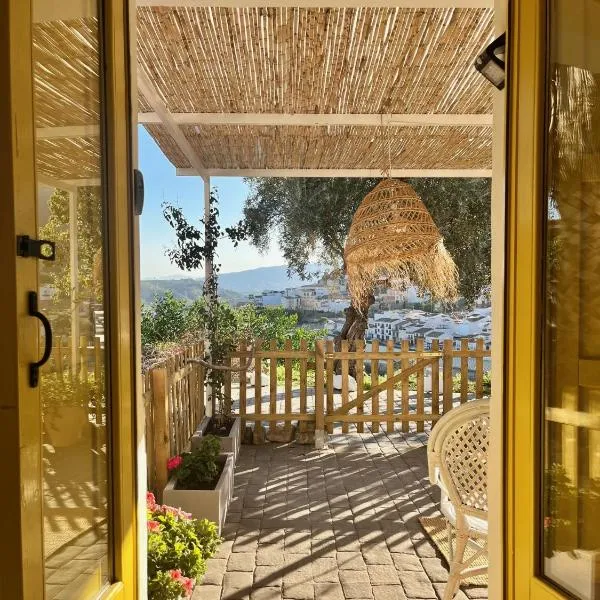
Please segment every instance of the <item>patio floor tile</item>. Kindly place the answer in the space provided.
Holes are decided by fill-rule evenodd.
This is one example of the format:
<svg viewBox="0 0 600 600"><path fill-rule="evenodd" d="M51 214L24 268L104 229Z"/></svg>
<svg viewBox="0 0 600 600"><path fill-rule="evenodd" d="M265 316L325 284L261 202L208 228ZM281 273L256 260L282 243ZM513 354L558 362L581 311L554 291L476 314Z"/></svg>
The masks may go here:
<svg viewBox="0 0 600 600"><path fill-rule="evenodd" d="M328 449L317 451L311 447L277 443L242 447L237 467L242 476L236 479L235 510L223 530L224 541L215 559L210 559L204 584L196 586L193 600L435 600L442 597L448 574L446 564L421 528L419 517L440 515L437 509L438 494L427 479L426 451L427 433L382 432L329 436ZM479 600L488 598L487 589L471 587L460 590L455 600Z"/></svg>

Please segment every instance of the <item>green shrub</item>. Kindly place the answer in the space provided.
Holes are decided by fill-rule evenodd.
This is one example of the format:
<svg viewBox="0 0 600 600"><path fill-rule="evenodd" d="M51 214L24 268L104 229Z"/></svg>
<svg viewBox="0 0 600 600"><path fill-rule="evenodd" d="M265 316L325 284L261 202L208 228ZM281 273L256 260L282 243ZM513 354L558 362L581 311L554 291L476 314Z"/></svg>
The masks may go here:
<svg viewBox="0 0 600 600"><path fill-rule="evenodd" d="M280 386L285 383L285 365L279 364L277 367L277 382ZM291 372L292 372L292 382L295 384L299 384L300 380L300 368L299 364L293 364ZM315 380L315 374L314 369L310 369L312 370L307 370L307 386L314 386ZM293 361L296 362L300 361Z"/></svg>
<svg viewBox="0 0 600 600"><path fill-rule="evenodd" d="M485 371L482 378L483 386L483 394L488 396L491 392L491 375L489 371ZM453 376L452 382L452 386L453 392L457 393L461 392L461 375L462 374L458 373ZM476 389L475 381L468 381L468 393L475 393Z"/></svg>
<svg viewBox="0 0 600 600"><path fill-rule="evenodd" d="M491 392L491 372L489 371L485 371L483 375L483 390L484 394L489 395Z"/></svg>
<svg viewBox="0 0 600 600"><path fill-rule="evenodd" d="M141 319L141 337L143 346L178 341L189 328L188 317L189 308L185 300L175 298L171 291L167 291L161 296L156 296L151 304L142 306Z"/></svg>
<svg viewBox="0 0 600 600"><path fill-rule="evenodd" d="M46 372L41 374L41 399L45 415L53 415L58 407L66 406L90 408L90 404L98 401L104 406L105 396L103 370L101 370L102 376L97 382L93 373L88 374L86 380L82 380L76 377L72 378L68 373L62 374L55 372Z"/></svg>

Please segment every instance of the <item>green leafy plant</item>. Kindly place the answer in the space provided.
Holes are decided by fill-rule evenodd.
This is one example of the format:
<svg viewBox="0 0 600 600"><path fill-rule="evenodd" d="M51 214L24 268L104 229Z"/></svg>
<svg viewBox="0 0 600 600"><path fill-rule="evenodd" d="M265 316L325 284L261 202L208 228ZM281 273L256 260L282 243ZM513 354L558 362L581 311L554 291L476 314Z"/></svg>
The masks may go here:
<svg viewBox="0 0 600 600"><path fill-rule="evenodd" d="M483 394L488 396L491 392L491 374L489 371L485 371L482 378ZM452 384L453 392L457 393L461 392L461 375L462 374L458 373L452 377ZM476 385L474 381L468 381L468 385L467 387L469 393L475 393L476 389Z"/></svg>
<svg viewBox="0 0 600 600"><path fill-rule="evenodd" d="M483 390L484 394L489 395L491 392L491 372L486 370L483 374Z"/></svg>
<svg viewBox="0 0 600 600"><path fill-rule="evenodd" d="M218 534L218 528L217 524L206 519L202 519L198 520L194 520L195 530L200 546L204 560L214 556L222 540L221 539Z"/></svg>
<svg viewBox="0 0 600 600"><path fill-rule="evenodd" d="M205 572L207 559L214 555L221 540L218 535L216 525L206 520L195 520L188 514L176 508L157 504L154 495L149 492L147 496L148 560L148 592L150 600L177 600L182 597L190 597L195 583Z"/></svg>
<svg viewBox="0 0 600 600"><path fill-rule="evenodd" d="M191 597L190 586L192 591L195 581L192 579L182 576L178 570L173 569L169 571L158 571L155 576L149 579L148 584L148 597L152 600L178 600L182 597Z"/></svg>
<svg viewBox="0 0 600 600"><path fill-rule="evenodd" d="M220 441L216 436L210 435L202 437L199 447L191 452L182 453L169 459L167 466L169 471L176 477L177 485L177 489L185 489L189 490L198 489L203 489L217 478L219 471L218 459L220 452Z"/></svg>
<svg viewBox="0 0 600 600"><path fill-rule="evenodd" d="M104 376L96 381L93 373L88 374L87 379L83 380L55 372L42 373L40 386L43 411L44 415L49 416L55 415L57 410L62 407L78 407L89 408L91 402L95 401L104 404L105 399Z"/></svg>
<svg viewBox="0 0 600 600"><path fill-rule="evenodd" d="M78 187L76 194L76 213L77 249L78 259L77 264L78 294L76 301L92 300L100 304L103 296L103 283L101 266L103 242L103 197L99 187ZM50 269L41 264L41 277L55 288L54 302L70 301L72 293L70 267L70 193L56 188L48 200L49 218L40 230L40 238L52 240L56 243L56 258Z"/></svg>
<svg viewBox="0 0 600 600"><path fill-rule="evenodd" d="M143 346L161 343L178 341L190 328L189 309L185 300L175 298L171 291L167 291L164 295L155 297L152 303L142 307L141 320L141 334Z"/></svg>
<svg viewBox="0 0 600 600"><path fill-rule="evenodd" d="M544 555L551 558L554 550L558 549L557 544L557 533L568 530L572 525L571 519L564 518L572 512L567 508L577 498L577 491L570 479L564 466L555 462L545 470L544 482L545 502L546 509L544 513Z"/></svg>

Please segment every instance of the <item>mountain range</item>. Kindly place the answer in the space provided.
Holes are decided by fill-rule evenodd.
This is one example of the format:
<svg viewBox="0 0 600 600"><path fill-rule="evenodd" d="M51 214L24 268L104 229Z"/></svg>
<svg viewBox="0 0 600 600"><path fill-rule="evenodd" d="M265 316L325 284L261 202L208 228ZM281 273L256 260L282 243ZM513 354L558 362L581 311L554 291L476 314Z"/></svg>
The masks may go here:
<svg viewBox="0 0 600 600"><path fill-rule="evenodd" d="M233 300L240 300L251 294L257 294L266 290L283 290L287 288L299 287L311 282L302 280L296 275L288 276L287 266L281 266L263 267L236 272L219 274L219 295L223 298ZM151 302L155 295L160 295L169 290L177 297L193 300L202 295L203 278L161 278L157 279L142 279L141 284L141 291L142 301L146 303ZM319 265L310 265L308 270L312 273L318 273L321 268Z"/></svg>

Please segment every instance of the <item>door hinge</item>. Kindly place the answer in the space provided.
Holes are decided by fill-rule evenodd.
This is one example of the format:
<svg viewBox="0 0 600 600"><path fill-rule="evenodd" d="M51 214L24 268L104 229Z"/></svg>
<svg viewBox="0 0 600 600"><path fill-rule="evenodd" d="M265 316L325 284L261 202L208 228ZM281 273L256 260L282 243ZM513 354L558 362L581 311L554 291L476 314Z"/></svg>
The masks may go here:
<svg viewBox="0 0 600 600"><path fill-rule="evenodd" d="M28 235L19 235L17 238L17 255L24 257L32 257L44 260L51 261L55 261L55 242L47 240L38 240L30 238Z"/></svg>

